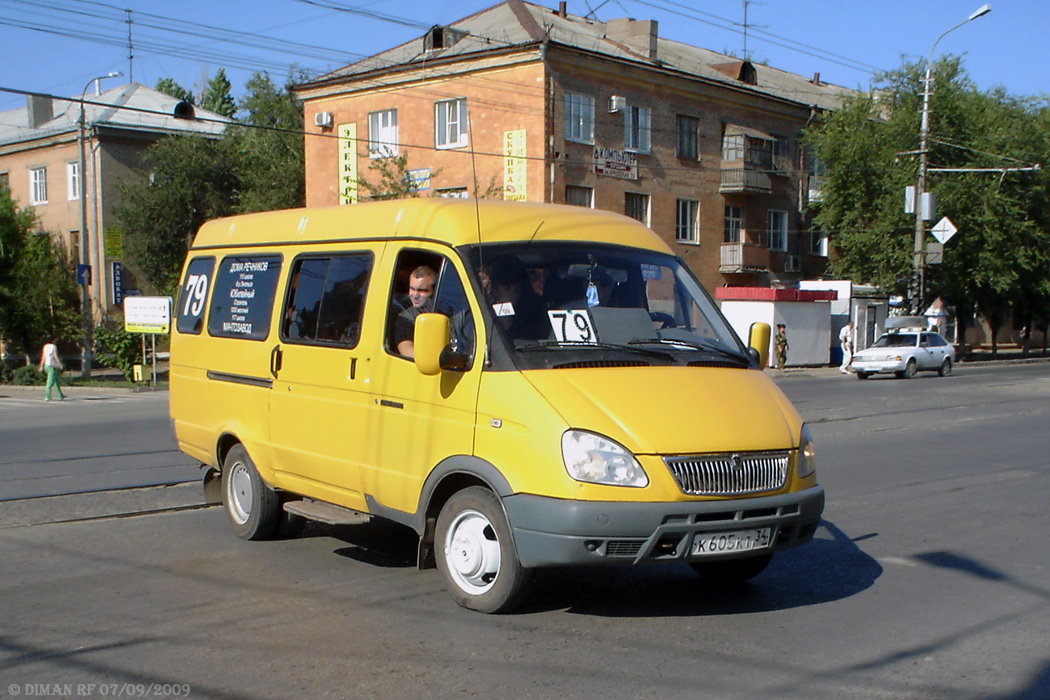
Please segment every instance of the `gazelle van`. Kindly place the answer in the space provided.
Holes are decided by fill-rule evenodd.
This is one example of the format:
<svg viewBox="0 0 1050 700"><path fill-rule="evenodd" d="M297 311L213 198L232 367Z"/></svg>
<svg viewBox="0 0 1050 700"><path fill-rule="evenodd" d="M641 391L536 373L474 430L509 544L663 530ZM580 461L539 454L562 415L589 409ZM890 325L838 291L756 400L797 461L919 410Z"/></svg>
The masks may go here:
<svg viewBox="0 0 1050 700"><path fill-rule="evenodd" d="M251 540L282 536L307 518L339 523L380 517L406 525L419 537L418 565L437 568L453 598L464 607L491 613L508 610L523 599L533 570L564 565L633 565L687 563L705 578L744 581L761 573L775 552L810 541L822 515L825 491L816 483L813 442L797 411L764 372L770 327L756 323L745 347L689 270L652 231L628 217L576 207L537 204L420 199L246 215L209 222L199 230L185 263L171 344L170 402L179 448L206 466L205 491L222 504L236 534ZM408 324L412 357L400 352L396 334Z"/></svg>

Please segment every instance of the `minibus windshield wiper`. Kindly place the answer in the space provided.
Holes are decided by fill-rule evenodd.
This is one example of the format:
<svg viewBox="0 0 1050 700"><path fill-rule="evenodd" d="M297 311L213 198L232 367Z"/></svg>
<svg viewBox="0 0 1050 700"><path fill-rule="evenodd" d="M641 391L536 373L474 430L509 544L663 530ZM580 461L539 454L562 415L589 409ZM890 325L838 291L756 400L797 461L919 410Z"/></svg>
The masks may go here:
<svg viewBox="0 0 1050 700"><path fill-rule="evenodd" d="M518 352L554 349L591 349L616 350L649 356L670 362L675 362L674 356L667 352L639 347L634 345L634 341L629 345L594 342L568 341L558 341L541 341L520 346L515 348Z"/></svg>
<svg viewBox="0 0 1050 700"><path fill-rule="evenodd" d="M651 338L647 339L640 339L629 341L632 346L651 344L668 345L717 354L741 364L746 365L750 364L750 360L745 356L727 349L718 346L700 342L700 343L673 339L657 338Z"/></svg>

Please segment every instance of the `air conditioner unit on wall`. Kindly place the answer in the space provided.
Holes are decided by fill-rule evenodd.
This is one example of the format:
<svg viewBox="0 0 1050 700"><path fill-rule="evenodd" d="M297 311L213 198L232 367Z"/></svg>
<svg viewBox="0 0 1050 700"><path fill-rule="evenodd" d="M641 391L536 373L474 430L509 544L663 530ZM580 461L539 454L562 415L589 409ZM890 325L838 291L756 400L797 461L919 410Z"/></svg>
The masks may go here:
<svg viewBox="0 0 1050 700"><path fill-rule="evenodd" d="M608 107L608 113L614 113L625 110L627 105L626 97L613 95L609 98Z"/></svg>
<svg viewBox="0 0 1050 700"><path fill-rule="evenodd" d="M319 112L315 114L314 120L315 126L323 128L330 128L333 124L333 114L330 112Z"/></svg>
<svg viewBox="0 0 1050 700"><path fill-rule="evenodd" d="M801 272L801 258L797 255L786 255L784 268L785 272Z"/></svg>

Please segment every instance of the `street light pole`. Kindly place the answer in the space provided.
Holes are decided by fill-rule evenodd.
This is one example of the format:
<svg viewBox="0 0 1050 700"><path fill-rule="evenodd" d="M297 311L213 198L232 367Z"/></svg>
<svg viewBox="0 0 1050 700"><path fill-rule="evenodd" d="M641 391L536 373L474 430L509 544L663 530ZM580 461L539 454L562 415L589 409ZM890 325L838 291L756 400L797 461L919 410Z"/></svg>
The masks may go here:
<svg viewBox="0 0 1050 700"><path fill-rule="evenodd" d="M925 69L922 112L920 130L919 166L914 205L915 213L915 222L913 271L910 289L910 312L914 315L921 313L925 288L925 223L922 204L925 191L928 169L929 120L933 54L938 43L949 33L969 22L985 15L991 11L991 5L985 4L976 10L966 19L943 32L932 45Z"/></svg>
<svg viewBox="0 0 1050 700"><path fill-rule="evenodd" d="M86 83L79 100L78 135L79 158L78 163L78 185L80 204L79 262L85 271L91 270L90 240L87 227L88 216L87 191L85 102L84 97L90 85L94 82L97 90L100 80L123 76L121 72L115 71L103 76L97 76ZM84 378L90 377L92 366L92 337L93 333L92 306L89 286L92 281L86 271L81 280L81 307L83 328L81 373ZM92 275L102 273L93 270Z"/></svg>

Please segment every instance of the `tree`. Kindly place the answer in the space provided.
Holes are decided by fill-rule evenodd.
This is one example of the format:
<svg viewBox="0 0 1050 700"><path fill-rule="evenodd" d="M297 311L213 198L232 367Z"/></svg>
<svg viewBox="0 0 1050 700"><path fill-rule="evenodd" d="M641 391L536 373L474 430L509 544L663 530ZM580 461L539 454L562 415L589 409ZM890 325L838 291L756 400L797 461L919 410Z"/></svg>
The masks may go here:
<svg viewBox="0 0 1050 700"><path fill-rule="evenodd" d="M225 73L224 69L219 68L214 75L210 78L201 95L200 106L211 111L227 117L233 117L236 111L236 104L231 92L232 86Z"/></svg>
<svg viewBox="0 0 1050 700"><path fill-rule="evenodd" d="M0 188L0 329L5 339L20 348L27 358L36 352L46 336L53 334L61 341L69 342L81 339L78 289L71 261L63 248L57 245L48 233L37 229L37 219L32 209L19 209L6 188Z"/></svg>
<svg viewBox="0 0 1050 700"><path fill-rule="evenodd" d="M1049 143L1045 103L1013 98L999 90L980 93L964 73L959 58L947 57L935 65L931 109L928 189L936 195L938 216L949 215L961 232L945 246L944 264L926 266L929 297L943 296L956 307L958 320L965 321L969 309L985 315L994 330L1013 311L1039 318L1038 306L1046 307L1046 298L1040 295L1050 279L1050 225L1047 175L1041 172L977 173L939 172L939 168L1000 168L1041 161ZM911 276L915 217L903 211L904 187L915 183L924 65L916 64L880 76L873 92L846 99L842 109L827 116L823 124L808 130L804 137L827 169L822 179L822 202L816 205L814 222L827 231L834 250L831 273L858 282L873 283L891 293L904 293Z"/></svg>
<svg viewBox="0 0 1050 700"><path fill-rule="evenodd" d="M362 177L356 181L362 193L367 193L367 198L371 200L385 200L411 198L419 197L419 184L411 178L408 166L408 154L401 154L397 156L372 159L369 163L368 170L378 175L378 180L374 183Z"/></svg>
<svg viewBox="0 0 1050 700"><path fill-rule="evenodd" d="M305 204L305 169L302 106L291 91L291 78L282 90L277 88L266 73L254 73L245 85L246 95L239 103L239 109L245 114L239 122L242 126L228 127L226 136L230 148L236 156L236 172L241 185L238 195L238 210L242 213L299 207Z"/></svg>
<svg viewBox="0 0 1050 700"><path fill-rule="evenodd" d="M147 150L144 164L151 176L121 186L121 197L116 212L124 227L126 251L155 293L174 295L188 245L198 228L207 220L236 213L235 204L238 187L233 155L226 142L194 135L165 137Z"/></svg>
<svg viewBox="0 0 1050 700"><path fill-rule="evenodd" d="M183 87L170 78L160 78L157 82L154 88L157 91L166 94L179 100L193 104L194 98L192 92Z"/></svg>

